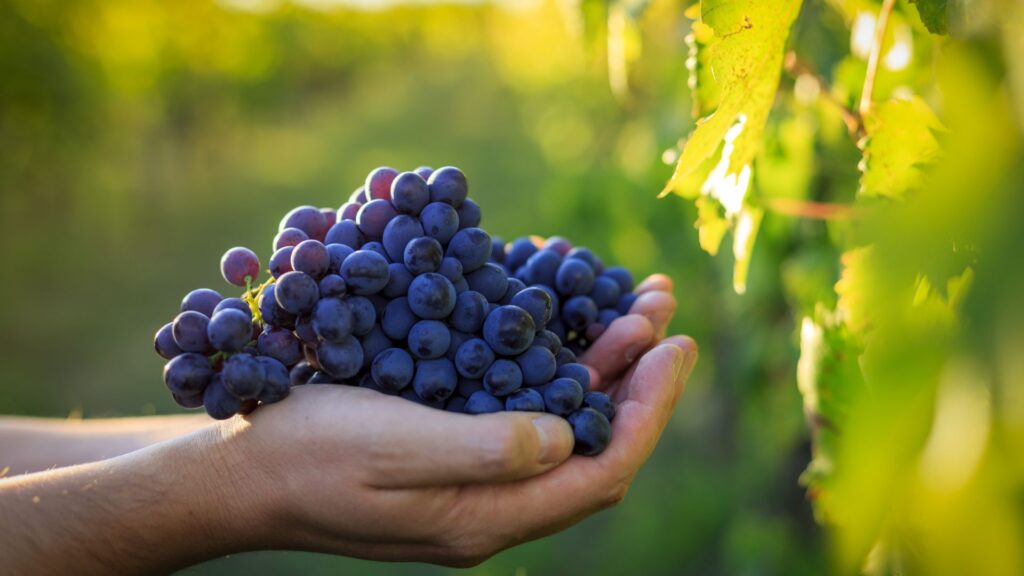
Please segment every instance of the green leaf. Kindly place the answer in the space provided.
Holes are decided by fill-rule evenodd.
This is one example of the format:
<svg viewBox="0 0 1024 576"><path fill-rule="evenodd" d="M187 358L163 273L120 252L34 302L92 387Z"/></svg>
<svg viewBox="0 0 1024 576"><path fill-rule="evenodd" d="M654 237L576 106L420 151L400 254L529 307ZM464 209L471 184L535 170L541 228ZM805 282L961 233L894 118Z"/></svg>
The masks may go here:
<svg viewBox="0 0 1024 576"><path fill-rule="evenodd" d="M922 22L929 31L934 34L948 34L948 0L910 0L916 7Z"/></svg>
<svg viewBox="0 0 1024 576"><path fill-rule="evenodd" d="M879 104L864 118L866 135L859 145L864 153L860 168L863 172L859 194L865 197L882 197L902 199L907 191L920 185L923 178L922 167L933 161L939 155L940 147L933 131L944 129L937 117L922 99L915 97L908 100L892 100Z"/></svg>
<svg viewBox="0 0 1024 576"><path fill-rule="evenodd" d="M708 47L710 65L720 91L718 107L715 112L701 120L687 142L678 162L676 169L663 194L671 191L715 152L732 129L739 127L733 135L732 147L725 150L731 153L723 162L726 175L739 175L752 161L761 143L763 128L777 91L784 51L791 26L799 12L803 0L784 0L777 2L750 0L704 0L701 4L701 22L715 34Z"/></svg>
<svg viewBox="0 0 1024 576"><path fill-rule="evenodd" d="M712 113L717 107L719 103L719 88L715 81L710 62L710 54L709 47L714 39L714 31L703 22L697 21L692 24L691 32L684 38L688 48L688 57L686 61L686 66L689 73L688 80L692 102L691 115L696 119Z"/></svg>

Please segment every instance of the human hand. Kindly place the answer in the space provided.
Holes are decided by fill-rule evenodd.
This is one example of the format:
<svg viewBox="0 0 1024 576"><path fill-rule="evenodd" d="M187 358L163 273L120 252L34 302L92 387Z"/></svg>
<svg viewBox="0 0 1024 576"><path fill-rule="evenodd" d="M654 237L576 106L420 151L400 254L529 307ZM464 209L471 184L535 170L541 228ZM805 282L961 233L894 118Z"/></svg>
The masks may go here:
<svg viewBox="0 0 1024 576"><path fill-rule="evenodd" d="M611 445L598 457L571 457L572 431L563 418L531 413L502 413L472 416L439 411L365 389L328 385L309 385L296 388L287 402L263 407L248 417L223 423L222 471L245 471L232 478L232 493L247 500L242 513L252 515L245 524L247 547L305 549L380 560L416 560L456 566L471 566L510 546L553 533L621 500L631 481L656 444L697 358L696 344L689 337L671 337L650 350L663 334L675 308L670 279L657 275L642 283L631 314L618 319L581 359L592 369L592 388L609 392L618 404Z"/></svg>

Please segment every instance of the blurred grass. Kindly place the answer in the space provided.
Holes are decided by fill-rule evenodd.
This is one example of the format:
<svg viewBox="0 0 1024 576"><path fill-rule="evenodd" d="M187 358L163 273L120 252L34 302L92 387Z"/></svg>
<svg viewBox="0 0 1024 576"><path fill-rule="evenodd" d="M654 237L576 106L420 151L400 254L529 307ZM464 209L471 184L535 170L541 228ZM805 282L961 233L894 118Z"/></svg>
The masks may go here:
<svg viewBox="0 0 1024 576"><path fill-rule="evenodd" d="M0 257L4 271L0 294L0 411L58 417L79 411L87 417L175 412L175 407L160 382L160 361L151 349L152 333L175 313L182 295L204 285L228 292L217 271L219 256L228 246L249 245L266 259L279 216L296 204L339 206L373 166L459 165L469 176L472 196L484 207L484 228L507 239L530 233L564 235L643 275L660 270L676 278L680 308L672 329L698 337L704 355L680 408L649 465L640 473L625 503L557 536L508 551L468 573L479 574L795 574L824 572L823 542L796 478L807 463L808 445L793 375L797 353L793 319L780 287L792 234L824 239L825 227L768 218L755 254L750 292L740 299L731 290L731 263L700 253L691 224L697 215L682 198L654 199L672 170L660 158L689 127L682 2L654 1L640 22L648 42L631 75L636 84L630 102L619 102L608 88L607 69L593 38L574 36L578 15L546 2L522 6L452 5L321 12L285 4L264 13L239 11L209 2L0 0ZM387 565L303 553L266 552L234 556L191 569L187 573L360 573L429 574L455 571L418 565ZM819 284L835 282L833 264Z"/></svg>

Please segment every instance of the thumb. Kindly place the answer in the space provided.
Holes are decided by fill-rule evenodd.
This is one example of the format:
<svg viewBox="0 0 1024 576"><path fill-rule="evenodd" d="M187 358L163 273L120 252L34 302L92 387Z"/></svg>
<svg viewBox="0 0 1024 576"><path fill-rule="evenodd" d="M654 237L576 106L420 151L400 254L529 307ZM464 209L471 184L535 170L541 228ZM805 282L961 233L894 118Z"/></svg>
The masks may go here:
<svg viewBox="0 0 1024 576"><path fill-rule="evenodd" d="M384 458L376 458L375 467L383 467L376 483L380 487L393 488L500 482L535 476L555 467L571 455L574 441L571 426L562 418L548 414L521 412L505 412L475 416L440 412L423 415L415 427L415 431L405 436L399 449L392 451Z"/></svg>

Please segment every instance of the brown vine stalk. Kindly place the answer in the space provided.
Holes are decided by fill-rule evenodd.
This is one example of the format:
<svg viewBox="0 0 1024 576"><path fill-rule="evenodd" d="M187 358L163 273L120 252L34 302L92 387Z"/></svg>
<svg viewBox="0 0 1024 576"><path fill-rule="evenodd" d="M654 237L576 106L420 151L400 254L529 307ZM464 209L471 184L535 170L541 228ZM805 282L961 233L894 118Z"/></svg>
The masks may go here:
<svg viewBox="0 0 1024 576"><path fill-rule="evenodd" d="M872 45L859 106L860 117L866 116L871 110L874 87L882 52L885 37L888 27L889 18L895 6L895 0L885 0L880 10L876 24L875 33Z"/></svg>

